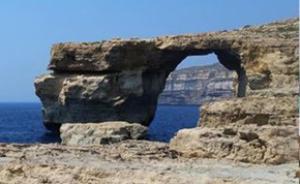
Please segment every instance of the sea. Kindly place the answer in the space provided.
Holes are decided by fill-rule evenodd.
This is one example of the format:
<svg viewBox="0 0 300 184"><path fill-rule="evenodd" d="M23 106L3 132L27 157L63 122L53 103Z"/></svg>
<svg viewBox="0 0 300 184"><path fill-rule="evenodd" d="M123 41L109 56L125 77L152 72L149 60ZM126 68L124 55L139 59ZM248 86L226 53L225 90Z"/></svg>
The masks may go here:
<svg viewBox="0 0 300 184"><path fill-rule="evenodd" d="M61 141L58 135L50 132L46 130L43 126L42 120L41 105L40 103L0 103L0 143L55 143ZM191 128L196 126L198 119L199 115L199 111L197 106L172 105L158 105L156 113L154 119L149 127L147 139L155 141L168 142L175 135L178 130L185 128Z"/></svg>

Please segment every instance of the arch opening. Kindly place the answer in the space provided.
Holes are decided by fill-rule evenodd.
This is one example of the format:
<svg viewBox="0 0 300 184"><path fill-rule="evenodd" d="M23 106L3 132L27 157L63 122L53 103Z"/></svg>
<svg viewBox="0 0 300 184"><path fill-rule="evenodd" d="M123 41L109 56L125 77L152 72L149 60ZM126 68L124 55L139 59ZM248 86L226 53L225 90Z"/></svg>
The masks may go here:
<svg viewBox="0 0 300 184"><path fill-rule="evenodd" d="M238 55L228 51L215 50L217 51L204 53L207 55L198 55L194 53L190 56L188 56L180 62L179 62L174 71L170 73L166 81L164 91L159 95L158 106L154 118L150 125L148 138L152 140L168 142L176 133L179 129L196 127L199 120L199 106L204 103L234 96L238 97L242 97L246 95L247 78L245 70L241 65L241 61ZM234 89L234 82L237 82L237 89ZM234 81L235 75L237 77Z"/></svg>

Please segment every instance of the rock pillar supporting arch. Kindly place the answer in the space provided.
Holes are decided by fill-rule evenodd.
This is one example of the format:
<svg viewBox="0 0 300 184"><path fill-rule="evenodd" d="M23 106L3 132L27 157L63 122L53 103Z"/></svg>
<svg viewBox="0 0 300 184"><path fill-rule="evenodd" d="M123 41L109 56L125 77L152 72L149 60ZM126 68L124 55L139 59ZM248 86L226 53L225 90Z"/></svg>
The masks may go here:
<svg viewBox="0 0 300 184"><path fill-rule="evenodd" d="M214 51L218 57L220 63L230 70L234 70L237 74L238 78L237 79L237 87L236 96L239 97L244 97L246 96L247 82L247 76L245 68L242 65L243 62L242 61L240 55L236 52L228 50L217 50L215 51Z"/></svg>

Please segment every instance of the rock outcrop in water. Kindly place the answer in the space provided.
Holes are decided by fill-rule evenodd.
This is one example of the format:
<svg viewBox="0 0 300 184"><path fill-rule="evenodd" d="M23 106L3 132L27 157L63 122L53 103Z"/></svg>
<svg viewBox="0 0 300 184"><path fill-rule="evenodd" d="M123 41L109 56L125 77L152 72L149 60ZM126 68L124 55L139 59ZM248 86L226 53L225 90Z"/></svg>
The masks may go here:
<svg viewBox="0 0 300 184"><path fill-rule="evenodd" d="M156 108L158 96L162 91L169 73L187 56L215 53L221 63L228 69L236 72L233 87L235 95L241 99L232 98L204 105L201 111L201 128L181 131L172 141L171 148L186 155L191 156L218 158L227 158L258 163L280 163L298 159L296 147L298 107L296 100L299 94L299 69L298 18L287 21L229 31L216 32L192 35L168 36L145 40L136 39L124 40L117 39L107 41L88 43L62 43L54 45L51 52L51 61L48 68L54 72L40 77L35 81L36 93L41 99L43 106L44 124L49 128L54 128L63 123L79 123L113 121L120 121L134 122L147 125L151 122ZM211 137L210 141L198 138L206 135ZM194 132L199 135L194 137Z"/></svg>
<svg viewBox="0 0 300 184"><path fill-rule="evenodd" d="M160 94L158 102L159 104L176 105L199 105L205 102L210 101L231 97L233 93L233 72L227 69L223 66L218 63L216 64L208 65L191 67L174 71L168 77L163 92Z"/></svg>

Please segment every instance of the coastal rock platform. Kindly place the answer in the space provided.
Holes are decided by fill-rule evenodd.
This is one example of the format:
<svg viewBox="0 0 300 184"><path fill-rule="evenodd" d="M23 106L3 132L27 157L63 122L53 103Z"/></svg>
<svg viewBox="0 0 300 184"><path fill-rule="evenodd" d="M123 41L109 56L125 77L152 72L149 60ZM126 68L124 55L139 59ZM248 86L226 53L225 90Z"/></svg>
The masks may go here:
<svg viewBox="0 0 300 184"><path fill-rule="evenodd" d="M0 183L11 184L27 183L34 184L46 183L49 184L81 183L102 184L133 184L131 183L146 184L150 183L157 184L185 184L187 183L196 184L292 184L297 183L296 173L298 166L298 162L292 162L279 165L250 164L226 160L204 159L195 158L188 159L175 152L170 150L167 144L155 142L136 140L130 140L110 145L88 146L83 146L79 147L56 144L16 145L18 144L0 144Z"/></svg>

